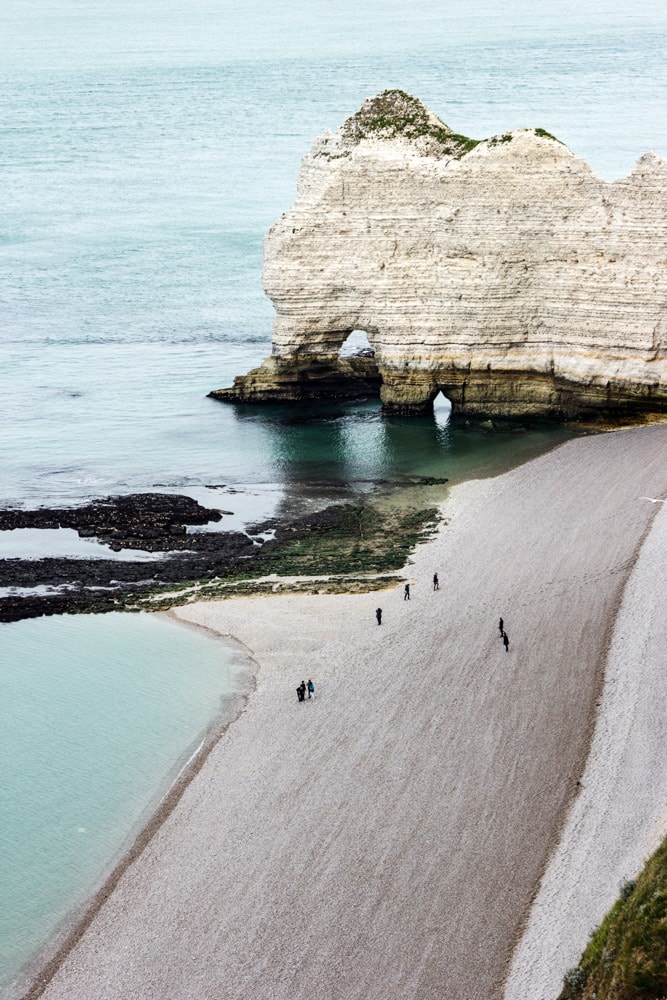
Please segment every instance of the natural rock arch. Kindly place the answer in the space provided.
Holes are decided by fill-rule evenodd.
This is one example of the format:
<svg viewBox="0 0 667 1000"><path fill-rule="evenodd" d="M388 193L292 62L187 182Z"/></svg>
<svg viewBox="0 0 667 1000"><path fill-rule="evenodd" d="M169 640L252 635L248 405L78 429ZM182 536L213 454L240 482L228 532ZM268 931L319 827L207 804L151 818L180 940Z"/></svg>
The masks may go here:
<svg viewBox="0 0 667 1000"><path fill-rule="evenodd" d="M453 413L453 406L452 402L444 391L440 390L433 399L432 403L433 415L437 422L444 425L448 424Z"/></svg>
<svg viewBox="0 0 667 1000"><path fill-rule="evenodd" d="M365 330L353 329L344 340L338 352L338 357L365 356L369 357L374 356L375 352L370 339Z"/></svg>
<svg viewBox="0 0 667 1000"><path fill-rule="evenodd" d="M336 132L323 135L303 161L295 206L272 226L265 241L264 286L276 309L272 355L261 367L213 396L233 401L355 396L379 391L387 412L426 413L442 387L458 414L480 416L631 416L667 410L667 162L649 153L641 158L630 176L610 184L596 177L588 165L542 129L520 129L479 142L455 134L415 99L400 91L387 91L370 100ZM367 330L375 358L339 359L340 346L354 328Z"/></svg>

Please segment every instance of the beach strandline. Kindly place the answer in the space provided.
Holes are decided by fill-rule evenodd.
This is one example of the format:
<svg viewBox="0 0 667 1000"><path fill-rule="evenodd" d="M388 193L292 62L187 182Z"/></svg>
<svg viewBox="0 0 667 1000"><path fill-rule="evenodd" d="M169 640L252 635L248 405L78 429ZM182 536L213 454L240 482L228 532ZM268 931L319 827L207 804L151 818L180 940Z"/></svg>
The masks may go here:
<svg viewBox="0 0 667 1000"><path fill-rule="evenodd" d="M237 637L258 661L257 684L247 707L213 749L174 807L120 874L47 983L28 995L55 997L310 998L441 997L482 1000L499 997L513 950L586 762L612 629L625 586L656 510L640 498L667 493L667 427L656 426L574 441L501 477L458 486L445 505L445 520L436 539L418 549L411 563L412 600L404 603L402 588L383 594L243 598L178 608L178 617ZM308 706L298 705L293 690L303 675L315 679L319 698ZM496 629L499 613L504 616L511 646L505 654ZM379 602L386 612L378 629L373 612ZM429 584L438 570L442 588L434 595Z"/></svg>

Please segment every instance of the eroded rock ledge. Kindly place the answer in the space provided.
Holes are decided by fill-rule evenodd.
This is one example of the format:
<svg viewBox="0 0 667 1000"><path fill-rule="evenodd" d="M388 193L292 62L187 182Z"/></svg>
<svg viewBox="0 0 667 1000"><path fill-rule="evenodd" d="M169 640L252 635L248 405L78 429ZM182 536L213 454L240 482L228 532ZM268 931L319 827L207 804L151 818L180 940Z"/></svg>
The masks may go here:
<svg viewBox="0 0 667 1000"><path fill-rule="evenodd" d="M260 367L211 395L225 401L270 401L352 397L380 392L386 411L423 413L441 389L452 401L455 413L477 416L638 417L667 410L667 161L647 152L628 177L609 184L595 176L588 165L542 129L524 128L478 142L454 133L416 99L400 91L387 91L369 100L335 132L320 137L302 163L296 204L273 225L265 240L264 286L276 309L272 356ZM337 353L352 330L365 330L376 357L340 360Z"/></svg>

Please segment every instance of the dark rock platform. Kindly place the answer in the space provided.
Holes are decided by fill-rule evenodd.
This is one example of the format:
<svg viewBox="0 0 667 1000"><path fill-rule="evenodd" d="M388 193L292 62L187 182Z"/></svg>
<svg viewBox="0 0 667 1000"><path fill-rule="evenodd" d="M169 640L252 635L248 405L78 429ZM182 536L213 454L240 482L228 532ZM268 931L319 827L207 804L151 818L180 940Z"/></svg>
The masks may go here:
<svg viewBox="0 0 667 1000"><path fill-rule="evenodd" d="M259 549L262 545L241 531L220 531L187 533L187 526L221 521L220 511L206 508L187 496L163 494L136 494L95 500L85 506L69 508L0 509L0 530L23 528L72 528L82 537L93 537L115 551L133 549L145 552L164 552L166 557L149 561L126 561L78 558L0 559L0 587L32 588L36 587L67 588L55 593L12 595L0 598L0 621L10 621L43 615L82 611L104 611L121 608L139 591L228 572L233 567Z"/></svg>

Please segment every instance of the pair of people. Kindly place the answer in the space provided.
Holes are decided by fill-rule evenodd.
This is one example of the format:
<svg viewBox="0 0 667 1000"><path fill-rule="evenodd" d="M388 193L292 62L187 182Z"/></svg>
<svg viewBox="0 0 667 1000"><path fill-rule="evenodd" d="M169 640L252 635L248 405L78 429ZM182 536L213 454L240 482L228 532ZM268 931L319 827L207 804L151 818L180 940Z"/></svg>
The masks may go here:
<svg viewBox="0 0 667 1000"><path fill-rule="evenodd" d="M406 583L404 587L404 600L410 600L410 584ZM375 613L378 625L381 625L382 621L382 608L377 608ZM439 589L439 582L438 575L436 572L433 577L433 589L434 591Z"/></svg>
<svg viewBox="0 0 667 1000"><path fill-rule="evenodd" d="M433 591L439 590L439 580L437 572L433 575ZM406 582L404 589L404 600L410 600L410 584Z"/></svg>
<svg viewBox="0 0 667 1000"><path fill-rule="evenodd" d="M308 699L314 699L314 684L310 678L307 683L304 680L296 689L299 703L305 700L306 691L308 694Z"/></svg>

